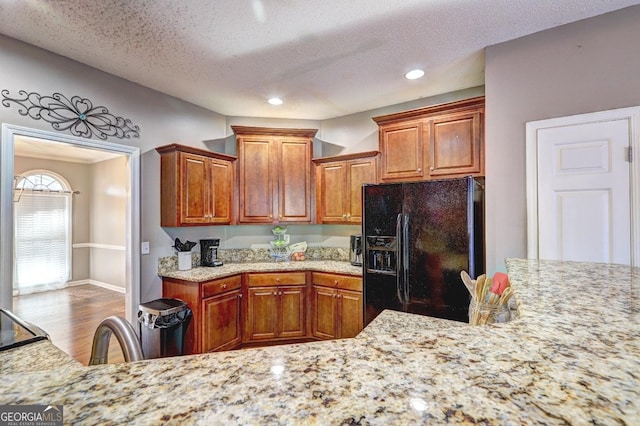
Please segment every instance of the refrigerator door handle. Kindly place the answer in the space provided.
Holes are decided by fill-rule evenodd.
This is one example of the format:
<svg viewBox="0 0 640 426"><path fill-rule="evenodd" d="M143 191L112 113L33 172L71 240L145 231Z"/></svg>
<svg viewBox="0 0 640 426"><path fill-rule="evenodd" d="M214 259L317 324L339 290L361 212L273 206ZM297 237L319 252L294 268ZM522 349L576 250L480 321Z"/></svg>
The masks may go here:
<svg viewBox="0 0 640 426"><path fill-rule="evenodd" d="M401 289L402 283L401 269L402 269L401 255L401 251L400 251L404 244L401 237L402 221L402 213L398 213L396 221L396 282L396 286L397 296L400 303L404 304L403 293Z"/></svg>
<svg viewBox="0 0 640 426"><path fill-rule="evenodd" d="M408 303L410 299L409 292L409 226L409 222L410 216L406 213L404 217L402 233L402 257L403 279L403 303Z"/></svg>

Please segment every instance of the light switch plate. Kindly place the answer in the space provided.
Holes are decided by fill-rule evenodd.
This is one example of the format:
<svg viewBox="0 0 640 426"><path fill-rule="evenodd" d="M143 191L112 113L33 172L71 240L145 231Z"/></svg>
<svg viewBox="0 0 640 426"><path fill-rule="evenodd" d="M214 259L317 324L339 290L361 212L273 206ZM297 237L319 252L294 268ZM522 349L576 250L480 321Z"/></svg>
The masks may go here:
<svg viewBox="0 0 640 426"><path fill-rule="evenodd" d="M141 253L142 255L146 255L150 254L150 243L148 242L142 242L141 245Z"/></svg>

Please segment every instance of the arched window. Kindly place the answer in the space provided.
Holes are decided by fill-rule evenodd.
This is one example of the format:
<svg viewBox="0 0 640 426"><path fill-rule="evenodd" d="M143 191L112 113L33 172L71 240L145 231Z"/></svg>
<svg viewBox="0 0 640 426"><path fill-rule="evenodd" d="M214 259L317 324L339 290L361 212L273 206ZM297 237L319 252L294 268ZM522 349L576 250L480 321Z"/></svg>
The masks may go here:
<svg viewBox="0 0 640 426"><path fill-rule="evenodd" d="M70 186L63 177L49 171L41 170L34 170L15 177L14 212L14 294L24 294L58 288L62 288L71 277L71 198L72 192Z"/></svg>

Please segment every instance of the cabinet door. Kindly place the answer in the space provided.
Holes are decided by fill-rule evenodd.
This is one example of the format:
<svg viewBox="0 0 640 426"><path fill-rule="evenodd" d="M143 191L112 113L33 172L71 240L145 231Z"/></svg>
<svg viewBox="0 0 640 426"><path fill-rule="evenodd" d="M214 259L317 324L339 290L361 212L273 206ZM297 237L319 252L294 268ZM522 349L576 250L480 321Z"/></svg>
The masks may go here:
<svg viewBox="0 0 640 426"><path fill-rule="evenodd" d="M230 349L241 345L241 290L236 290L206 299L202 301L203 311L202 325L201 327L203 334L203 352L216 351Z"/></svg>
<svg viewBox="0 0 640 426"><path fill-rule="evenodd" d="M257 287L247 289L246 335L246 340L251 341L273 339L277 337L277 328L278 304L277 287Z"/></svg>
<svg viewBox="0 0 640 426"><path fill-rule="evenodd" d="M377 158L362 158L364 159L351 160L346 163L347 171L346 187L347 203L347 212L346 221L352 223L362 223L362 184L377 184Z"/></svg>
<svg viewBox="0 0 640 426"><path fill-rule="evenodd" d="M403 180L403 181L424 179L424 161L425 157L424 148L423 125L422 121L409 121L404 123L381 126L380 131L381 165L381 181L394 181Z"/></svg>
<svg viewBox="0 0 640 426"><path fill-rule="evenodd" d="M279 143L277 167L278 185L278 213L277 222L311 222L311 214L311 142L307 139L285 138Z"/></svg>
<svg viewBox="0 0 640 426"><path fill-rule="evenodd" d="M182 224L202 224L207 222L207 217L209 213L208 202L208 158L197 155L186 153L180 153L180 174L181 178L180 185L181 190L180 209L180 220Z"/></svg>
<svg viewBox="0 0 640 426"><path fill-rule="evenodd" d="M333 339L337 337L337 303L336 290L332 288L319 286L314 285L312 289L311 309L312 315L311 321L312 325L312 333L314 337L325 339Z"/></svg>
<svg viewBox="0 0 640 426"><path fill-rule="evenodd" d="M473 174L478 175L483 173L482 166L483 162L481 157L482 153L482 114L479 110L462 113L445 115L430 119L429 128L430 158L430 167L429 174L433 177L441 177Z"/></svg>
<svg viewBox="0 0 640 426"><path fill-rule="evenodd" d="M272 223L274 219L274 184L278 178L272 174L277 170L272 163L277 159L273 151L274 147L269 137L243 137L238 141L239 169L239 223Z"/></svg>
<svg viewBox="0 0 640 426"><path fill-rule="evenodd" d="M317 219L318 223L342 223L346 220L347 204L347 194L345 184L347 181L347 163L342 161L321 164L316 168L317 178Z"/></svg>
<svg viewBox="0 0 640 426"><path fill-rule="evenodd" d="M215 159L211 159L209 170L210 174L209 185L209 190L210 222L217 224L231 224L233 217L233 204L234 182L234 168L232 163L227 161Z"/></svg>
<svg viewBox="0 0 640 426"><path fill-rule="evenodd" d="M307 335L306 328L306 286L293 286L289 287L278 287L279 305L279 318L278 337L283 338L305 337Z"/></svg>
<svg viewBox="0 0 640 426"><path fill-rule="evenodd" d="M341 338L355 337L363 328L363 301L362 292L351 291L347 290L338 290L337 292L339 317L338 332L338 336Z"/></svg>

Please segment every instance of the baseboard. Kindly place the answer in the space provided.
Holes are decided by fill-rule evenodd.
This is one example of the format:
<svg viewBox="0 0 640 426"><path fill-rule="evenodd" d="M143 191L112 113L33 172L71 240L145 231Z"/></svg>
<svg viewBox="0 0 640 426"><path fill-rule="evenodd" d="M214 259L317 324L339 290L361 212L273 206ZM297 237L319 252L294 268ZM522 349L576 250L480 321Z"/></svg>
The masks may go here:
<svg viewBox="0 0 640 426"><path fill-rule="evenodd" d="M88 279L83 279L85 280L80 280L67 282L67 287L83 285L90 284L88 285L93 285L110 290L121 293L126 293L126 289L122 287L107 283L101 282L96 280Z"/></svg>
<svg viewBox="0 0 640 426"><path fill-rule="evenodd" d="M126 293L126 289L123 287L118 286L102 282L95 280L89 280L90 284L107 289L121 293Z"/></svg>

